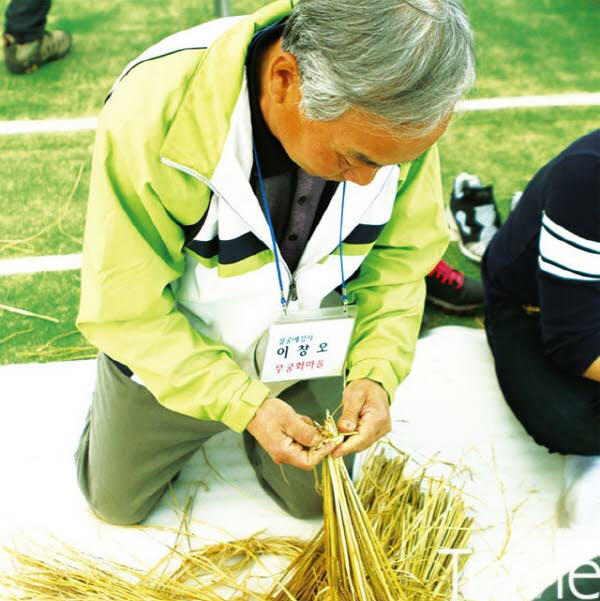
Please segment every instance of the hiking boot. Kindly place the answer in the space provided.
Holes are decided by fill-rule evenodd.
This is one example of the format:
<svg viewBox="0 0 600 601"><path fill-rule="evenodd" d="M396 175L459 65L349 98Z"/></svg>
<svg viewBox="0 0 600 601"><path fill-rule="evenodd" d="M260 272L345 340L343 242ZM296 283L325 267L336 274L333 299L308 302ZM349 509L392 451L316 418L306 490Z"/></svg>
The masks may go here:
<svg viewBox="0 0 600 601"><path fill-rule="evenodd" d="M449 313L462 314L467 314L484 305L484 293L483 286L480 281L465 276L464 273L451 267L445 261L441 260L426 278L427 294L426 299L430 303Z"/></svg>
<svg viewBox="0 0 600 601"><path fill-rule="evenodd" d="M29 42L17 43L16 39L10 34L4 33L4 50L5 64L9 71L15 74L26 74L35 71L43 64L63 58L70 51L72 40L70 33L63 31L58 30L49 32L45 32L41 38Z"/></svg>
<svg viewBox="0 0 600 601"><path fill-rule="evenodd" d="M475 262L480 262L487 246L501 224L493 194L493 189L492 185L484 186L477 176L466 173L461 173L455 179L447 214L450 228L463 254Z"/></svg>

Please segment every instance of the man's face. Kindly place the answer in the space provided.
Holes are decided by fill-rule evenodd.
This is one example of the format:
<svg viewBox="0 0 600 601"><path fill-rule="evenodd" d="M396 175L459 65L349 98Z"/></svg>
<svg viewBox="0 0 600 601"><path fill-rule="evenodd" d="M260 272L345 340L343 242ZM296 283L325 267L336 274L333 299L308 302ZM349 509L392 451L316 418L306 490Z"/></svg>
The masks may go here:
<svg viewBox="0 0 600 601"><path fill-rule="evenodd" d="M299 108L302 96L298 66L294 56L282 50L280 39L266 50L261 59L261 109L268 126L283 146L290 158L307 172L312 175L339 182L348 181L361 185L367 185L373 180L379 168L383 166L406 163L415 159L436 142L448 126L450 116L434 131L424 135L390 133L379 118L354 109L349 110L339 118L331 121L312 121L303 116Z"/></svg>
<svg viewBox="0 0 600 601"><path fill-rule="evenodd" d="M372 181L380 167L410 162L415 159L436 142L446 129L448 121L429 134L413 137L392 134L374 125L373 118L355 110L350 110L336 120L324 122L307 120L298 112L295 118L291 118L279 132L279 138L290 158L307 172L312 175L339 182L347 181L366 186Z"/></svg>

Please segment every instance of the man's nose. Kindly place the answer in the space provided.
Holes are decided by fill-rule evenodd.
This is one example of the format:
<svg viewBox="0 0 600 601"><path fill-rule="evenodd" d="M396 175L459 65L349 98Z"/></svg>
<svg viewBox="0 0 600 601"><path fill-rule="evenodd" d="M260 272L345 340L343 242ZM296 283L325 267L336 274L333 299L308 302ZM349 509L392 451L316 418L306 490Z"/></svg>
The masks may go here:
<svg viewBox="0 0 600 601"><path fill-rule="evenodd" d="M359 166L348 170L343 174L346 180L359 185L364 186L370 184L375 177L379 167L363 166Z"/></svg>

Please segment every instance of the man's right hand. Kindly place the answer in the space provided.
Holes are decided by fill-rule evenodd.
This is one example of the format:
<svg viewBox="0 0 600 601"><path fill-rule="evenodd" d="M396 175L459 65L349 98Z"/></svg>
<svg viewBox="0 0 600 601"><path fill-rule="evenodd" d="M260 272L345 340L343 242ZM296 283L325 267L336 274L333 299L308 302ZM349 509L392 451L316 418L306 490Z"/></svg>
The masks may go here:
<svg viewBox="0 0 600 601"><path fill-rule="evenodd" d="M314 451L309 449L322 442L322 438L308 417L300 415L288 404L277 398L268 398L260 407L246 429L254 437L270 456L276 464L288 464L307 471L313 469L327 455L335 448L335 444L328 443L318 450Z"/></svg>

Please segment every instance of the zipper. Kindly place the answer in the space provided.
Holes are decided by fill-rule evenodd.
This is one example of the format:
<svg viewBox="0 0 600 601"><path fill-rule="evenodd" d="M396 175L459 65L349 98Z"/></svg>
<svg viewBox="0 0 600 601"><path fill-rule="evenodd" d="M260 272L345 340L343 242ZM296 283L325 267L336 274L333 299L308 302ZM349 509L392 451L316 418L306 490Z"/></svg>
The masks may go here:
<svg viewBox="0 0 600 601"><path fill-rule="evenodd" d="M289 289L289 296L288 303L291 302L289 301L294 302L298 300L298 299L296 282L292 275L290 273L291 279ZM288 271L289 273L289 268Z"/></svg>
<svg viewBox="0 0 600 601"><path fill-rule="evenodd" d="M160 158L162 163L178 170L199 180L207 186L229 206L251 231L253 230L236 210L231 203L228 202L224 195L220 193L211 180L206 178L197 172L187 167L170 160L162 156ZM284 267L289 279L288 301L298 301L296 282L294 277L285 261L284 262L282 257L281 263ZM274 248L272 252L276 252Z"/></svg>

